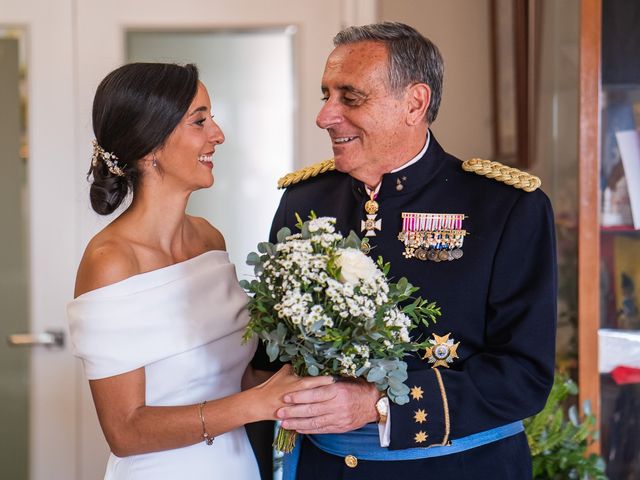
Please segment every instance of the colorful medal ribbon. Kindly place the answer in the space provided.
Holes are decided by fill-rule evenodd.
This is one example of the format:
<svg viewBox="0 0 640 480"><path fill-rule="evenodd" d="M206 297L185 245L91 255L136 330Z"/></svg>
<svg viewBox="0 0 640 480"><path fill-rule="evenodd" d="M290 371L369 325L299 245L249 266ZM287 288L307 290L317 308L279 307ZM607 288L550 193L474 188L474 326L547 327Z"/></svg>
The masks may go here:
<svg viewBox="0 0 640 480"><path fill-rule="evenodd" d="M402 212L402 230L398 235L398 239L404 243L405 247L404 258L417 258L424 261L429 260L435 262L457 260L463 256L462 249L464 238L468 233L462 227L462 222L466 218L464 214L420 213L412 213Z"/></svg>

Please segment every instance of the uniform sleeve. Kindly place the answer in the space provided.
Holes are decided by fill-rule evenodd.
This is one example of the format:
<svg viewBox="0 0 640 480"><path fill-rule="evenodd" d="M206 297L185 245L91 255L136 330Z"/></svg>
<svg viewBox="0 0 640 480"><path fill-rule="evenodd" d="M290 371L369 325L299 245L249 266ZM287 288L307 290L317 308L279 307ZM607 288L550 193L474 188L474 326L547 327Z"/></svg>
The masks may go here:
<svg viewBox="0 0 640 480"><path fill-rule="evenodd" d="M410 361L407 384L412 390L409 403L401 406L392 403L391 450L447 444L452 440L510 423L534 415L543 408L553 381L555 350L557 280L555 237L553 215L549 199L540 191L518 197L505 222L493 262L485 309L484 345L473 346L475 353L463 359L456 360L451 368L433 369L423 361ZM462 292L460 302L465 300Z"/></svg>
<svg viewBox="0 0 640 480"><path fill-rule="evenodd" d="M283 365L280 361L271 362L266 352L265 343L259 340L257 349L251 361L252 367L259 370L276 371ZM279 230L285 226L286 210L287 199L288 191L285 191L282 197L278 208L274 216L271 227L269 238L270 243L275 243L277 239L276 235Z"/></svg>

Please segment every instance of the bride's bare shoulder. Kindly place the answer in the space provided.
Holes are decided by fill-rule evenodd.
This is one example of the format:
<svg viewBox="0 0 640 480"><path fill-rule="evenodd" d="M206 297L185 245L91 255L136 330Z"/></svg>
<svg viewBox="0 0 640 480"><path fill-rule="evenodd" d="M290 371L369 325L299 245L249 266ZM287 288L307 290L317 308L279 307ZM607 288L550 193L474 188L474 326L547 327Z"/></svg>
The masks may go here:
<svg viewBox="0 0 640 480"><path fill-rule="evenodd" d="M220 231L205 219L201 217L188 216L190 222L197 233L197 237L203 244L203 250L226 250L226 245L224 237Z"/></svg>
<svg viewBox="0 0 640 480"><path fill-rule="evenodd" d="M74 298L82 294L117 282L140 273L138 261L131 244L119 236L103 231L98 234L89 242L81 260L77 273Z"/></svg>

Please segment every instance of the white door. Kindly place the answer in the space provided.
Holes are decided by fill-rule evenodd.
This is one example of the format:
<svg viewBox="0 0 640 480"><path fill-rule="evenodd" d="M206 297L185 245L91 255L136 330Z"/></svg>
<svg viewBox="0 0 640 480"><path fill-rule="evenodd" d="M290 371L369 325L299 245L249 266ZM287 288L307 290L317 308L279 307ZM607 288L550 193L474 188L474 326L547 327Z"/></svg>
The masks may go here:
<svg viewBox="0 0 640 480"><path fill-rule="evenodd" d="M0 234L2 253L0 257L0 457L0 477L13 480L39 480L76 478L77 417L76 364L66 345L62 348L48 348L42 345L27 346L9 345L6 338L16 334L40 334L50 330L66 332L65 302L71 298L77 258L75 204L76 177L74 171L75 126L72 24L72 0L39 1L33 0L0 0L1 77L0 126ZM41 342L48 338L12 337L13 343L28 341ZM23 115L27 136L23 138L21 132ZM16 60L23 56L21 66L16 71Z"/></svg>

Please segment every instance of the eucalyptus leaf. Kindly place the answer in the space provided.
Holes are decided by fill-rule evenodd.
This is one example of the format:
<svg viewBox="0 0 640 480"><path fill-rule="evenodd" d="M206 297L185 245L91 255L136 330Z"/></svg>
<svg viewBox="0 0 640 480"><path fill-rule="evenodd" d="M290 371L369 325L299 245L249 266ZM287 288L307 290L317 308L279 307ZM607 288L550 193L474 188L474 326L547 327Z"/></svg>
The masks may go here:
<svg viewBox="0 0 640 480"><path fill-rule="evenodd" d="M277 327L276 328L276 337L279 343L284 344L287 333L287 329L285 324L283 323L278 323Z"/></svg>
<svg viewBox="0 0 640 480"><path fill-rule="evenodd" d="M400 382L395 382L390 379L389 382L389 389L393 390L394 394L397 395L405 395L409 393L410 391L409 387L407 387L404 383Z"/></svg>
<svg viewBox="0 0 640 480"><path fill-rule="evenodd" d="M279 348L278 343L274 342L268 342L266 348L266 352L268 356L270 361L273 362L278 358L279 350Z"/></svg>
<svg viewBox="0 0 640 480"><path fill-rule="evenodd" d="M406 370L400 369L396 369L389 372L388 375L390 379L393 379L400 382L404 382L408 377Z"/></svg>
<svg viewBox="0 0 640 480"><path fill-rule="evenodd" d="M260 264L260 257L256 252L252 252L248 254L247 259L246 261L247 265L254 266Z"/></svg>
<svg viewBox="0 0 640 480"><path fill-rule="evenodd" d="M349 248L360 249L360 246L362 242L361 240L356 233L352 230L349 234L345 241L345 245Z"/></svg>
<svg viewBox="0 0 640 480"><path fill-rule="evenodd" d="M409 396L407 395L397 395L399 396L395 396L393 401L398 405L403 405L408 403L409 401Z"/></svg>
<svg viewBox="0 0 640 480"><path fill-rule="evenodd" d="M298 349L296 345L287 345L285 348L285 352L289 355L293 356L294 355L298 352Z"/></svg>
<svg viewBox="0 0 640 480"><path fill-rule="evenodd" d="M287 236L288 238L291 234L291 230L287 227L283 227L278 231L276 236L277 238L278 243L285 243Z"/></svg>
<svg viewBox="0 0 640 480"><path fill-rule="evenodd" d="M385 377L386 373L386 371L382 368L378 366L369 370L369 371L366 378L368 382L377 382L381 380Z"/></svg>

